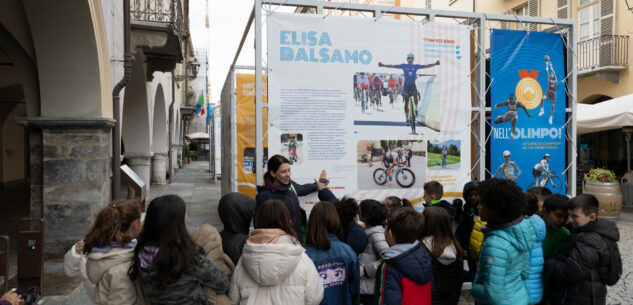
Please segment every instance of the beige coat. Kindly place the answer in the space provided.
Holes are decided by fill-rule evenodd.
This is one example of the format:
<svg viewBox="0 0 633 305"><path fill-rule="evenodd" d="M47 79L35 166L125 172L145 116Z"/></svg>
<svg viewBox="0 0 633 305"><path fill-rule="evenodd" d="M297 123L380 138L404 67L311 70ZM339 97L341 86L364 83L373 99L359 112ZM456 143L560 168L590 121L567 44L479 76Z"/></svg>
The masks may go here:
<svg viewBox="0 0 633 305"><path fill-rule="evenodd" d="M113 248L105 253L92 252L87 255L86 270L89 281L95 285L94 299L93 300L96 305L106 304L111 305L136 305L145 304L142 294L136 285L130 279L128 275L128 270L131 264L133 256L133 249L127 249Z"/></svg>
<svg viewBox="0 0 633 305"><path fill-rule="evenodd" d="M221 269L226 272L229 278L233 272L235 267L231 260L224 252L222 246L222 241L219 232L212 226L208 224L204 224L194 230L190 235L194 242L203 248L208 257ZM205 287L205 291L209 305L231 305L230 300L226 294L217 294L212 288Z"/></svg>

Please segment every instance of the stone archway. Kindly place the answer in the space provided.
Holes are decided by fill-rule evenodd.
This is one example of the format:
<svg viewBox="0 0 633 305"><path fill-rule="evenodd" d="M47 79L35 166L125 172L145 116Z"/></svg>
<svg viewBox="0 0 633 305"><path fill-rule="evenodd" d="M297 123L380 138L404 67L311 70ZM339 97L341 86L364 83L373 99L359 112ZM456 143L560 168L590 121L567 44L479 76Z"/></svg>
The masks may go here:
<svg viewBox="0 0 633 305"><path fill-rule="evenodd" d="M148 103L148 84L146 80L144 62L144 57L141 51L137 49L137 53L132 64L131 77L125 89L122 111L122 137L125 147L124 160L130 167L145 183L146 198L149 198L149 189L152 153L151 146L150 118L151 114Z"/></svg>
<svg viewBox="0 0 633 305"><path fill-rule="evenodd" d="M152 123L152 150L154 154L152 161L152 167L151 184L166 184L167 155L168 149L167 119L165 97L162 84L158 84L154 98L154 111Z"/></svg>

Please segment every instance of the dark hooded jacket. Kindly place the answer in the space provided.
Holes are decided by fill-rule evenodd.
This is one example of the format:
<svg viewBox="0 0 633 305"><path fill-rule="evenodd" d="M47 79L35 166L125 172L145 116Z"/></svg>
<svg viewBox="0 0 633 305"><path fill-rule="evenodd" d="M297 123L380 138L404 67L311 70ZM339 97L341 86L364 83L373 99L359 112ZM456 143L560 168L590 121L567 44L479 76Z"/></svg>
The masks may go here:
<svg viewBox="0 0 633 305"><path fill-rule="evenodd" d="M276 185L271 181L266 179L263 186L257 186L256 205L255 210L257 211L264 202L270 199L275 199L280 200L284 203L288 210L295 230L298 236L303 236L302 225L302 220L300 208L299 196L305 196L317 191L316 183L310 183L301 185L291 180L290 185ZM328 188L324 188L318 192L318 200L333 202L337 199Z"/></svg>
<svg viewBox="0 0 633 305"><path fill-rule="evenodd" d="M609 270L610 254L606 239L617 242L620 236L619 231L614 222L602 219L598 219L580 228L574 229L556 257L547 261L544 270L551 275L550 283L562 283L556 287L551 287L550 296L550 304L554 305L563 304L572 304L576 305L593 304L600 305L606 303L606 297L607 289L602 279L606 278Z"/></svg>
<svg viewBox="0 0 633 305"><path fill-rule="evenodd" d="M475 223L475 218L477 214L476 205L472 202L468 202L469 194L477 188L477 181L470 181L464 185L463 192L463 196L465 203L460 210L458 206L455 219L457 226L455 233L456 238L463 249L468 250L470 245L471 234ZM465 257L467 260L470 272L467 276L466 280L471 281L476 271L477 265L475 261L468 252Z"/></svg>
<svg viewBox="0 0 633 305"><path fill-rule="evenodd" d="M250 225L254 215L255 209L255 200L241 193L233 192L225 195L220 199L218 207L219 215L224 227L220 234L222 241L223 250L231 259L236 266L242 253L242 249L248 237Z"/></svg>
<svg viewBox="0 0 633 305"><path fill-rule="evenodd" d="M412 244L398 244L393 246L386 251L384 260L380 265L377 277L375 294L378 299L378 304L390 305L401 304L415 305L422 304L431 304L431 295L433 274L432 273L432 264L429 252L419 241Z"/></svg>

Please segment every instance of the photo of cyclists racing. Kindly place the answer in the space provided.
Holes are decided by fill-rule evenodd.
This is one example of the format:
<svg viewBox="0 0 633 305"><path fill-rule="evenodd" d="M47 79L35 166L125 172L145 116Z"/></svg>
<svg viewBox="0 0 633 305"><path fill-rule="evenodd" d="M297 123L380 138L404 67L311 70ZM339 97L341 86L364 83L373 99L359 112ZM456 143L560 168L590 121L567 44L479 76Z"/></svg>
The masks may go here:
<svg viewBox="0 0 633 305"><path fill-rule="evenodd" d="M459 169L461 161L461 140L450 139L445 141L431 140L428 142L427 149L428 154L427 159L427 166L429 170L434 170Z"/></svg>
<svg viewBox="0 0 633 305"><path fill-rule="evenodd" d="M414 64L415 56L409 53L406 58L407 62L400 64L388 64L378 63L378 67L398 69L391 72L358 72L353 75L354 111L354 125L361 126L377 126L398 128L397 133L402 134L407 133L415 135L420 134L427 134L439 131L439 123L440 109L437 96L439 92L439 80L431 68L440 64L439 60L424 65ZM430 70L425 74L419 74L423 70Z"/></svg>
<svg viewBox="0 0 633 305"><path fill-rule="evenodd" d="M303 135L299 133L285 133L281 135L281 144L282 150L281 154L287 157L291 164L302 164L303 158L302 151L303 153Z"/></svg>
<svg viewBox="0 0 633 305"><path fill-rule="evenodd" d="M423 140L362 140L357 142L357 181L359 189L392 189L415 188L422 188L425 180L426 150L426 146Z"/></svg>

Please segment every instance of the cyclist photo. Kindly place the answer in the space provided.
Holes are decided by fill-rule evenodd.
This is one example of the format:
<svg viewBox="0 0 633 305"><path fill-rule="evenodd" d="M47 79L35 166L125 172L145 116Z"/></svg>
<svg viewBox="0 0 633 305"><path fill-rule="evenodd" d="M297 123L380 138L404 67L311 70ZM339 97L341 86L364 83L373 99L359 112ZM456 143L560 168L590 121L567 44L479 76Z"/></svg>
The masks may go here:
<svg viewBox="0 0 633 305"><path fill-rule="evenodd" d="M302 162L301 151L302 153L302 134L282 134L281 137L282 151L287 157L291 164L301 164Z"/></svg>
<svg viewBox="0 0 633 305"><path fill-rule="evenodd" d="M540 161L533 167L533 171L532 172L535 180L535 184L538 186L543 186L545 185L540 185L542 175L543 177L551 171L549 167L550 155L546 153Z"/></svg>
<svg viewBox="0 0 633 305"><path fill-rule="evenodd" d="M426 168L425 169L426 146L423 140L361 140L357 142L357 181L359 189L389 189L422 188L424 180ZM374 163L372 167L368 167L367 156L370 152L373 157Z"/></svg>
<svg viewBox="0 0 633 305"><path fill-rule="evenodd" d="M429 170L454 169L459 169L461 160L461 141L457 139L452 139L443 141L435 140L429 140L427 144L427 166Z"/></svg>

